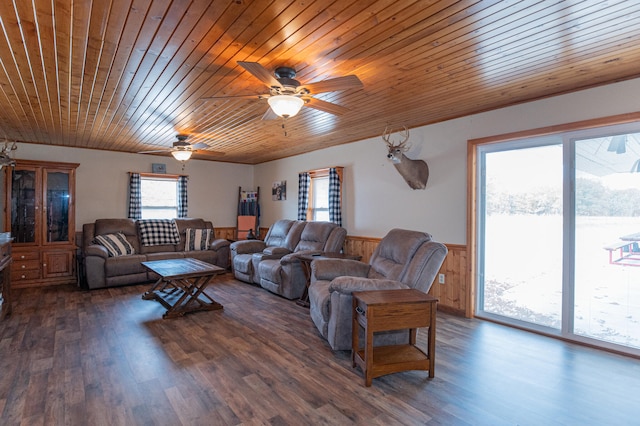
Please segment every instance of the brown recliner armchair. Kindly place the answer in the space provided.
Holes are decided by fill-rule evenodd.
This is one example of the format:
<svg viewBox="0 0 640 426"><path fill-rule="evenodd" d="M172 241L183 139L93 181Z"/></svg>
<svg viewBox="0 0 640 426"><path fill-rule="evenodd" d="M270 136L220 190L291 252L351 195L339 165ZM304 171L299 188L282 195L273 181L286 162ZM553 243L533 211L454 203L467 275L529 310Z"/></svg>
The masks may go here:
<svg viewBox="0 0 640 426"><path fill-rule="evenodd" d="M306 222L286 219L282 219L275 222L270 228L265 237L264 241L258 240L245 240L233 242L230 246L231 254L231 263L234 275L236 279L249 283L260 284L260 279L258 273L258 265L262 259L271 256L279 258L293 251L298 243Z"/></svg>
<svg viewBox="0 0 640 426"><path fill-rule="evenodd" d="M329 343L333 350L351 350L352 335L352 291L359 291L415 288L427 294L448 252L444 244L434 241L428 233L393 228L381 241L368 263L342 259L322 259L314 260L311 265L312 275L309 289L310 315L319 332ZM406 343L409 333L393 331L376 334L373 345L380 345Z"/></svg>
<svg viewBox="0 0 640 426"><path fill-rule="evenodd" d="M307 279L300 260L296 257L301 254L310 254L323 252L328 253L339 253L342 249L347 233L345 229L331 222L306 222L297 244L290 254L282 255L264 256L257 267L257 277L262 288L289 299L299 299L303 294L307 284Z"/></svg>

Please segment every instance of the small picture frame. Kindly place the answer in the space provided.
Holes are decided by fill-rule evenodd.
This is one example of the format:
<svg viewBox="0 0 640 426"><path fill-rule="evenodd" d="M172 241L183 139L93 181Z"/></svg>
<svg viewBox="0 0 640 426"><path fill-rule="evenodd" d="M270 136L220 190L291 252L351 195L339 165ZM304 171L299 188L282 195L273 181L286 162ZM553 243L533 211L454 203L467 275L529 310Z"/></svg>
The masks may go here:
<svg viewBox="0 0 640 426"><path fill-rule="evenodd" d="M279 201L286 200L286 181L278 181L273 183L272 190L272 200L275 201Z"/></svg>
<svg viewBox="0 0 640 426"><path fill-rule="evenodd" d="M160 163L152 163L152 173L163 174L167 173L166 172L166 164Z"/></svg>

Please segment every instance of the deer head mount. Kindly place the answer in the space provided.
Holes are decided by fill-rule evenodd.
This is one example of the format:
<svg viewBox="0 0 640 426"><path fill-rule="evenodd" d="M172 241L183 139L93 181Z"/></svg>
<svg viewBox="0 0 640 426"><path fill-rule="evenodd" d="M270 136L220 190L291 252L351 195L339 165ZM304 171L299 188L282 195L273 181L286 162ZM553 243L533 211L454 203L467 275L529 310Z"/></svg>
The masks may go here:
<svg viewBox="0 0 640 426"><path fill-rule="evenodd" d="M10 144L10 142L6 140L4 147L0 151L0 170L4 166L15 166L15 160L11 158L9 154L13 151L17 149L16 141Z"/></svg>
<svg viewBox="0 0 640 426"><path fill-rule="evenodd" d="M409 131L405 125L404 130L400 133L401 141L395 144L391 139L391 131L387 125L382 136L388 148L387 158L393 162L394 166L412 189L425 189L429 174L429 169L427 163L422 160L416 160L410 159L403 154L411 147L407 143L409 136Z"/></svg>

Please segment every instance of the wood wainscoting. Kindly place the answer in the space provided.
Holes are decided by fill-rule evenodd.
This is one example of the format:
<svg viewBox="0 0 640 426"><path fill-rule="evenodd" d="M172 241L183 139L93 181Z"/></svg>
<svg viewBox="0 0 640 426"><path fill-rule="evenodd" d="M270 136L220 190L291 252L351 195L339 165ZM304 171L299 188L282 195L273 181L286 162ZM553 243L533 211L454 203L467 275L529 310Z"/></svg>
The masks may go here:
<svg viewBox="0 0 640 426"><path fill-rule="evenodd" d="M236 240L236 233L237 227L215 227L214 225L215 238L219 238L231 240ZM268 232L269 228L259 228L260 232L258 239L263 239L267 232Z"/></svg>
<svg viewBox="0 0 640 426"><path fill-rule="evenodd" d="M214 235L216 239L225 239L234 240L236 236L236 227L215 227L214 225Z"/></svg>
<svg viewBox="0 0 640 426"><path fill-rule="evenodd" d="M428 294L439 298L438 309L457 315L471 317L468 282L469 282L467 263L467 250L466 245L446 244L449 252L439 272L445 275L445 284L439 284L437 277ZM346 254L362 256L362 262L368 262L382 238L354 236L347 235L343 249ZM215 238L233 239L235 235L235 227L228 228L215 228ZM269 228L260 228L260 237L264 238Z"/></svg>
<svg viewBox="0 0 640 426"><path fill-rule="evenodd" d="M445 284L439 284L437 277L429 292L429 294L439 299L438 309L444 311L461 316L470 316L470 312L468 312L468 294L467 253L467 249L465 245L460 245L446 244L449 251L440 269L439 274L445 274ZM368 262L375 249L381 240L380 238L352 236L347 236L344 247L345 253L352 255L361 255L363 262Z"/></svg>

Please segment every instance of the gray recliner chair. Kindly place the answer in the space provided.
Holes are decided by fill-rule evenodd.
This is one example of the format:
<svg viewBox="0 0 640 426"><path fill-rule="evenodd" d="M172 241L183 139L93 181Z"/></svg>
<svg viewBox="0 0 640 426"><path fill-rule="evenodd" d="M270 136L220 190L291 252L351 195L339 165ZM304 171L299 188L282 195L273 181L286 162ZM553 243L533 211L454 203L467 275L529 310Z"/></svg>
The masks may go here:
<svg viewBox="0 0 640 426"><path fill-rule="evenodd" d="M297 256L301 254L309 254L322 252L339 253L342 249L347 233L345 229L331 222L307 222L297 244L291 253L281 256L274 255L270 256L264 256L259 263L257 276L259 276L260 285L267 290L289 299L297 299L302 296L307 284L307 279L300 261Z"/></svg>
<svg viewBox="0 0 640 426"><path fill-rule="evenodd" d="M234 275L236 279L249 283L260 284L260 280L257 274L258 266L260 262L264 257L275 256L279 258L293 251L298 243L303 229L306 222L283 219L275 222L270 228L263 240L245 240L233 242L230 246L231 254L231 263Z"/></svg>
<svg viewBox="0 0 640 426"><path fill-rule="evenodd" d="M415 288L427 294L448 252L444 244L434 241L428 233L393 228L381 241L375 250L368 264L359 261L339 259L322 259L314 260L311 265L312 275L309 289L310 315L318 330L334 350L351 350L352 335L352 292L359 291ZM406 343L409 335L405 332L394 331L375 334L374 345L381 345Z"/></svg>

